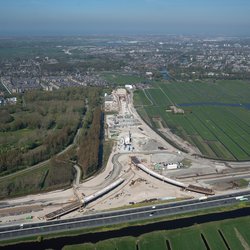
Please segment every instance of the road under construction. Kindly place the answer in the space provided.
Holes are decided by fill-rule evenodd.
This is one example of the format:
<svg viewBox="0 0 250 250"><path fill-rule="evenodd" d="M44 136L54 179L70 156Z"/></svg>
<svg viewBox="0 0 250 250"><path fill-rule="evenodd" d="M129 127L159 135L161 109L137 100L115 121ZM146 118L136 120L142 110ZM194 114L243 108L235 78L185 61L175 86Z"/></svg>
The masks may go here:
<svg viewBox="0 0 250 250"><path fill-rule="evenodd" d="M160 180L175 186L185 189L185 190L199 193L207 195L213 195L215 194L213 190L211 189L198 186L194 185L188 185L178 181L168 178L153 171L149 169L141 163L138 159L138 158L133 156L132 158L131 156L131 160L134 165L142 170L148 174Z"/></svg>
<svg viewBox="0 0 250 250"><path fill-rule="evenodd" d="M45 215L44 217L46 220L50 220L55 219L61 216L71 212L85 206L95 200L101 197L107 193L114 189L118 186L124 182L124 179L120 178L114 182L101 190L89 196L83 198L79 201L73 202L73 203L62 208Z"/></svg>
<svg viewBox="0 0 250 250"><path fill-rule="evenodd" d="M222 190L217 188L216 184L226 182L227 178L245 180L247 184L250 180L250 162L240 163L218 162L208 159L198 158L184 152L180 152L161 137L144 122L133 107L133 93L122 90L112 92L114 105L109 105L109 111L114 106L119 113L106 115L105 139L113 141L113 148L106 166L101 171L85 180L80 180L81 173L79 167L74 166L77 172L77 176L72 188L34 195L6 200L0 206L0 213L1 219L0 226L4 224L25 223L24 217L28 215L33 217L32 222L39 220L51 220L61 218L79 217L85 214L92 214L101 211L115 209L137 203L156 204L163 201L198 199L203 196L220 195L249 188L249 186L231 188ZM181 167L169 170L169 165ZM18 209L23 212L18 213Z"/></svg>

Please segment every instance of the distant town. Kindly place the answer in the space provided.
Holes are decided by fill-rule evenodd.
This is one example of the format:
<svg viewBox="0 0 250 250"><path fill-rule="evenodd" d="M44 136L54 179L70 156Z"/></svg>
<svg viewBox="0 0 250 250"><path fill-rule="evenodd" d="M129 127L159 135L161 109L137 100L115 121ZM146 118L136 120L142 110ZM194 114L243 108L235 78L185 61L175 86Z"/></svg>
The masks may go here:
<svg viewBox="0 0 250 250"><path fill-rule="evenodd" d="M76 232L81 234L64 238L80 237L80 243L86 243L81 237L87 231L86 242L90 240L90 233L96 237L98 228L109 237L120 228L129 232L139 232L146 222L151 232L151 227L168 223L181 228L193 225L197 237L193 238L198 247L188 246L191 233L187 236L184 247L179 247L180 237L183 231L178 230L176 241L160 232L164 245L161 249L215 249L211 243L223 242L227 249L249 249L249 245L245 240L249 239L248 220L243 217L245 224L239 224L239 217L249 216L250 180L250 38L223 37L171 36L138 36L134 37L91 36L77 37L0 38L0 236L0 249L5 241L32 239L32 249L46 249L51 247L50 243L44 247L48 237ZM141 247L136 234L131 249L158 249L154 239L147 248ZM218 221L223 219L237 219L226 232ZM56 243L51 249L74 249L62 247L73 242L59 244L60 238L48 238ZM202 223L216 220L215 224L209 224L209 230L203 230L196 221L203 216ZM128 243L122 247L112 244L104 249L127 249ZM17 247L27 242L6 249L26 249L30 247ZM238 238L240 247L232 247ZM131 225L136 229L125 228ZM109 236L105 230L111 230Z"/></svg>
<svg viewBox="0 0 250 250"><path fill-rule="evenodd" d="M53 38L43 38L17 41L11 38L1 39L0 60L1 94L3 96L4 91L9 94L22 92L34 89L42 89L48 91L62 87L69 86L107 86L122 83L111 77L114 73L132 77L128 83L133 84L145 84L150 81L159 79L181 81L196 81L213 79L250 79L250 39L224 37L210 38L174 36L144 37L102 37ZM10 50L9 56L4 55Z"/></svg>

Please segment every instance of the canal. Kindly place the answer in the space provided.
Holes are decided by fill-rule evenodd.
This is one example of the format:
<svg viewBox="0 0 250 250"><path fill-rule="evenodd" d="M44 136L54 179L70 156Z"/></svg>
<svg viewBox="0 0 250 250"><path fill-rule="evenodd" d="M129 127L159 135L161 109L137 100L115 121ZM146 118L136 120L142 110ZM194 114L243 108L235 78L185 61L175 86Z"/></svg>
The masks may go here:
<svg viewBox="0 0 250 250"><path fill-rule="evenodd" d="M215 213L202 215L191 217L159 222L154 223L140 226L133 226L116 230L104 232L90 233L74 236L67 236L58 238L50 239L45 239L40 242L26 242L14 245L2 247L0 246L1 249L12 250L19 249L34 249L38 250L49 249L62 249L64 246L69 245L88 243L96 243L104 240L126 236L130 236L137 237L143 234L148 233L155 231L162 230L170 230L188 227L196 224L200 224L208 222L218 221L227 219L231 219L250 215L250 207L219 213Z"/></svg>

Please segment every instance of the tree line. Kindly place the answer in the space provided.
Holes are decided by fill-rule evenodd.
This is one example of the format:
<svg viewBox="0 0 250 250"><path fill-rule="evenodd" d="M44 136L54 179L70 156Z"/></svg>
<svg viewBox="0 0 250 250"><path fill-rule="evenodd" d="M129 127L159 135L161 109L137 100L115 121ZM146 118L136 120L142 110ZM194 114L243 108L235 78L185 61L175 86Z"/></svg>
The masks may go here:
<svg viewBox="0 0 250 250"><path fill-rule="evenodd" d="M85 115L91 117L85 120L89 123L86 131L93 128L88 119L94 119L94 107L100 105L100 90L93 88L66 88L50 92L34 91L26 93L18 97L19 103L15 106L6 106L1 108L0 111L3 114L8 114L4 118L0 119L0 175L7 174L26 167L33 165L49 158L61 151L68 145L72 143L78 128L81 126L81 121ZM91 111L87 112L87 106L89 106ZM85 100L89 100L87 105Z"/></svg>

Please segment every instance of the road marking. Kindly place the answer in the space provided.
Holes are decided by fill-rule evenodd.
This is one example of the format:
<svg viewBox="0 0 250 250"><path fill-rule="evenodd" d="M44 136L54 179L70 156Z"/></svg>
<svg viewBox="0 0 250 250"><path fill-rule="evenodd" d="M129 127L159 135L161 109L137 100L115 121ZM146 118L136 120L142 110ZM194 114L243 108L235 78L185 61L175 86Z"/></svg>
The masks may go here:
<svg viewBox="0 0 250 250"><path fill-rule="evenodd" d="M58 224L43 225L34 227L26 228L25 227L21 229L20 228L8 231L3 232L1 233L2 235L5 234L18 231L28 231L38 229L44 229L52 227L59 227L65 225L77 224L81 223L85 223L93 221L107 220L109 219L122 217L136 215L145 213L145 215L147 215L153 212L155 213L159 211L168 210L174 209L182 207L195 206L200 204L215 203L219 201L232 200L236 201L237 202L235 199L235 197L228 197L223 199L219 199L208 201L210 200L202 201L197 201L197 203L187 204L172 207L164 208L157 208L145 211L134 212L126 214L121 214L103 217L101 218L95 218L91 219L74 221L70 222L65 222ZM250 199L250 195L246 195L244 196L249 196Z"/></svg>

